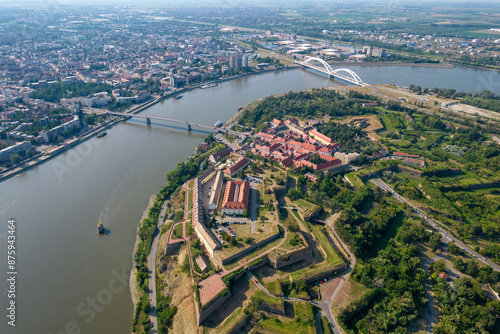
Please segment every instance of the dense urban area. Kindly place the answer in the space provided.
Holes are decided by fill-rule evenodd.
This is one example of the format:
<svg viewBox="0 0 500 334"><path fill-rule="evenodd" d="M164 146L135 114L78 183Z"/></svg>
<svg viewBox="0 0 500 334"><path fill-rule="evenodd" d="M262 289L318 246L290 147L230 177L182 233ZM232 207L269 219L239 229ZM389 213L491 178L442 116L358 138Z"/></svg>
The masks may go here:
<svg viewBox="0 0 500 334"><path fill-rule="evenodd" d="M211 133L177 167L166 174L166 182L152 199L139 224L133 259L131 291L134 308L130 323L132 333L497 333L500 329L500 100L495 82L481 91L462 92L449 88L422 87L418 85L366 84L352 70L332 71L337 67L349 68L349 64L383 64L446 68L465 66L500 71L500 6L496 4L408 4L400 2L385 4L377 1L354 5L346 2L303 5L193 6L72 6L60 4L51 7L5 6L0 15L0 181L16 176L95 136L101 140L114 125L136 116L162 100L180 99L192 89L210 89L235 78L307 67L350 84L265 96L238 109L229 121L206 124L163 118L185 127L209 129ZM144 116L150 125L154 116Z"/></svg>

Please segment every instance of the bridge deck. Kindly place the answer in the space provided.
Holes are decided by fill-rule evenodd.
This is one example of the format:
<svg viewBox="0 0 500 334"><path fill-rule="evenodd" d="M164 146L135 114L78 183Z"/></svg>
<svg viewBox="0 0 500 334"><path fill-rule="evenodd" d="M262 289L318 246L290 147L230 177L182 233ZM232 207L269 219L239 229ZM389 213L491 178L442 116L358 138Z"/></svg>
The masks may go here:
<svg viewBox="0 0 500 334"><path fill-rule="evenodd" d="M194 122L181 120L170 118L158 116L154 116L139 114L132 114L115 112L107 111L106 113L110 115L116 116L127 117L136 117L148 119L153 119L160 120L177 123L187 125L189 130L193 126L203 128L208 130L215 131L219 130L226 131L231 134L239 137L248 135L248 133L244 133L231 130L225 127L218 128L214 126L211 126Z"/></svg>
<svg viewBox="0 0 500 334"><path fill-rule="evenodd" d="M322 72L329 75L340 79L359 86L364 87L369 85L363 82L359 82L353 79L328 70L327 68L324 68L312 65L308 63L295 61L295 63L303 66L309 68Z"/></svg>
<svg viewBox="0 0 500 334"><path fill-rule="evenodd" d="M217 128L213 126L209 126L204 124L200 124L195 122L191 122L175 119L165 117L157 116L153 116L137 114L132 114L113 112L107 112L108 114L117 116L128 117L134 117L145 118L161 120L177 123L195 126L212 130L217 129Z"/></svg>

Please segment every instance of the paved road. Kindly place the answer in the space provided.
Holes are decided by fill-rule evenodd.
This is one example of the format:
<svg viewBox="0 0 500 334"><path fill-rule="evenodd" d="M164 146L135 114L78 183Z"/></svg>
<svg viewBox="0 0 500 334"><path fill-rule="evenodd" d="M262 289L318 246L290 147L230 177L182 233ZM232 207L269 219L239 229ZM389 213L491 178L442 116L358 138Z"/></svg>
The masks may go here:
<svg viewBox="0 0 500 334"><path fill-rule="evenodd" d="M258 190L254 188L250 188L251 196L251 214L250 216L252 221L254 221L257 219L256 215L256 211L259 206L259 203L257 203L257 194ZM254 233L253 231L252 233Z"/></svg>
<svg viewBox="0 0 500 334"><path fill-rule="evenodd" d="M170 201L165 201L162 207L158 220L158 227L155 231L154 236L150 254L148 258L148 267L149 275L148 273L149 287L149 296L151 308L150 316L151 324L151 328L150 333L154 334L158 332L157 315L156 287L156 277L155 273L156 263L156 257L158 244L161 228L163 224L163 218L165 214L167 207L167 203Z"/></svg>
<svg viewBox="0 0 500 334"><path fill-rule="evenodd" d="M442 234L443 238L453 241L461 248L467 253L468 253L473 257L491 267L495 270L500 271L500 266L490 261L481 255L476 252L459 240L454 237L444 229L442 228L443 224L435 219L430 218L423 212L397 193L385 183L380 179L373 179L369 180L376 185L384 190L388 191L397 199L401 202L409 205L414 211L416 213L428 223L437 231Z"/></svg>

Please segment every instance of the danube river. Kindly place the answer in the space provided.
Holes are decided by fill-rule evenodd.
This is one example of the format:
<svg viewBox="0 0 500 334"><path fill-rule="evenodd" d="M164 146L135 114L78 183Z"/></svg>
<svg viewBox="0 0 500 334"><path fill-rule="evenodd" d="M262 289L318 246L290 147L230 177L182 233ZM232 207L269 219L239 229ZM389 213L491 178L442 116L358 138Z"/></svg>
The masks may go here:
<svg viewBox="0 0 500 334"><path fill-rule="evenodd" d="M132 120L108 130L108 135L101 139L93 139L40 166L0 183L0 268L7 277L7 222L10 217L16 220L17 235L16 327L8 326L6 316L8 286L5 278L0 281L0 302L3 313L0 328L0 333L130 333L133 309L128 286L128 278L137 225L150 196L158 191L165 182L165 174L188 156L208 133L195 129L190 133L182 126L172 126L155 122L151 126ZM234 115L238 107L268 95L316 87L338 86L340 83L308 70L297 69L250 76L222 83L217 87L186 92L181 100L169 99L157 104L143 113L187 120L212 125L218 120L226 121ZM492 90L499 94L500 75L495 72L461 68L450 69L419 67L365 67L352 67L367 83L417 84L428 87L446 87L461 90ZM96 225L100 220L111 233L101 236L96 234Z"/></svg>

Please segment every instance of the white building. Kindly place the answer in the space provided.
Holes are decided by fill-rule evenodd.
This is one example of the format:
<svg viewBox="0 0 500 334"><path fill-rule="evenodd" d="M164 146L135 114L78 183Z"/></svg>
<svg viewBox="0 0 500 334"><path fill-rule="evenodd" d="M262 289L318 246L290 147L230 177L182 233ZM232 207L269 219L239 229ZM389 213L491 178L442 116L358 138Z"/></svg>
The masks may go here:
<svg viewBox="0 0 500 334"><path fill-rule="evenodd" d="M32 145L29 141L25 141L9 147L2 150L0 150L0 162L8 161L10 160L10 156L14 154L24 154L27 150L31 150L32 149Z"/></svg>

